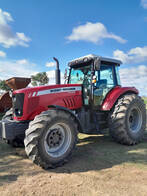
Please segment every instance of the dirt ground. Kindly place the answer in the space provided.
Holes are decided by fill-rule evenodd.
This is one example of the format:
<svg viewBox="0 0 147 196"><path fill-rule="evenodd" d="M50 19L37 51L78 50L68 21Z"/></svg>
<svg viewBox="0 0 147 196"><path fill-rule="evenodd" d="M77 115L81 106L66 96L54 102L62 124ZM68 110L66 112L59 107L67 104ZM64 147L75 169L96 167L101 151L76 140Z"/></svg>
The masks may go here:
<svg viewBox="0 0 147 196"><path fill-rule="evenodd" d="M79 142L70 162L59 168L46 171L33 164L26 156L23 148L12 148L6 144L1 143L0 148L0 196L28 196L41 195L45 196L47 195L51 196L62 195L69 196L73 195L87 196L96 195L113 196L117 195L118 196L122 195L127 196L147 196L147 133L144 140L141 144L129 147L117 144L107 135L96 135L92 136L80 134L79 137Z"/></svg>

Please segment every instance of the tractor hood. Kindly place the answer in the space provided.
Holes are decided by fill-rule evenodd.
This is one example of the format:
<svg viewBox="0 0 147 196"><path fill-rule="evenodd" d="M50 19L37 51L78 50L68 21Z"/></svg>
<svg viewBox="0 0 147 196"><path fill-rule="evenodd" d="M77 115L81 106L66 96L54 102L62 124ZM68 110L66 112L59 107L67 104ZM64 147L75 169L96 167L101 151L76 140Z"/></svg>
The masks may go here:
<svg viewBox="0 0 147 196"><path fill-rule="evenodd" d="M73 110L78 109L82 107L82 86L79 84L62 84L60 85L53 85L34 87L30 88L26 88L14 91L13 94L12 101L13 99L13 109L15 113L14 119L18 121L33 120L35 116L39 114L44 111L48 110L49 107L55 105L68 108L68 109Z"/></svg>

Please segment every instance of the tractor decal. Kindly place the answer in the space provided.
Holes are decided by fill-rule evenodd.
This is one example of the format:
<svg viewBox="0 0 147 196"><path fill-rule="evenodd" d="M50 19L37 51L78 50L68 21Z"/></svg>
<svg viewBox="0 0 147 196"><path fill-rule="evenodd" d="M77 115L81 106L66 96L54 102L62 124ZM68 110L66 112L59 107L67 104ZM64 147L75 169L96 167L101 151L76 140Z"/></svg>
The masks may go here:
<svg viewBox="0 0 147 196"><path fill-rule="evenodd" d="M39 91L38 92L36 96L44 95L48 94L57 93L70 92L81 91L82 89L80 86L78 87L67 87L61 88L51 89Z"/></svg>

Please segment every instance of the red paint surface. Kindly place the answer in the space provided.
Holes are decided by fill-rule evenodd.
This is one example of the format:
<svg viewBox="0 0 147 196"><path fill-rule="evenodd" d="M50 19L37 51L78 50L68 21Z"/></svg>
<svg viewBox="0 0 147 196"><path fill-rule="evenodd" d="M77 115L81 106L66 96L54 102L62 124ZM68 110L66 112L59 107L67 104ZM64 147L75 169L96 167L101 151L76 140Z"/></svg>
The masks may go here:
<svg viewBox="0 0 147 196"><path fill-rule="evenodd" d="M101 110L106 111L112 110L111 109L119 97L124 94L128 92L132 92L137 94L139 93L137 89L133 87L122 87L118 86L116 87L109 92L106 97L101 107Z"/></svg>
<svg viewBox="0 0 147 196"><path fill-rule="evenodd" d="M33 120L35 116L39 114L43 111L44 111L48 110L48 106L51 105L57 105L65 107L69 109L74 110L82 107L82 92L78 90L79 91L65 92L60 92L56 93L56 92L49 94L42 95L36 96L39 90L40 91L52 89L68 87L79 87L82 85L76 84L64 84L62 85L54 85L37 87L29 88L22 89L14 91L13 94L20 93L24 93L25 95L24 99L23 112L23 116L21 117L16 117L15 115L14 119L19 121L28 120Z"/></svg>

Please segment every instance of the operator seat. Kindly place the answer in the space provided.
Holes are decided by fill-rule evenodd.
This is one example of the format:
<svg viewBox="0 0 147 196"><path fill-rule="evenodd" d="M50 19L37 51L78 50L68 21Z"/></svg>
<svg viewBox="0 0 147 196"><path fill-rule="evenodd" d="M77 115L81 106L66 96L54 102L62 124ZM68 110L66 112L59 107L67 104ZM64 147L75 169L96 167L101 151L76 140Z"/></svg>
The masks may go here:
<svg viewBox="0 0 147 196"><path fill-rule="evenodd" d="M101 89L107 88L107 79L103 79L96 82L96 88Z"/></svg>
<svg viewBox="0 0 147 196"><path fill-rule="evenodd" d="M106 93L107 89L106 91L107 87L107 80L105 79L103 79L98 81L97 80L96 85L94 89L94 104L97 105L101 105L102 102L104 97L105 97Z"/></svg>

